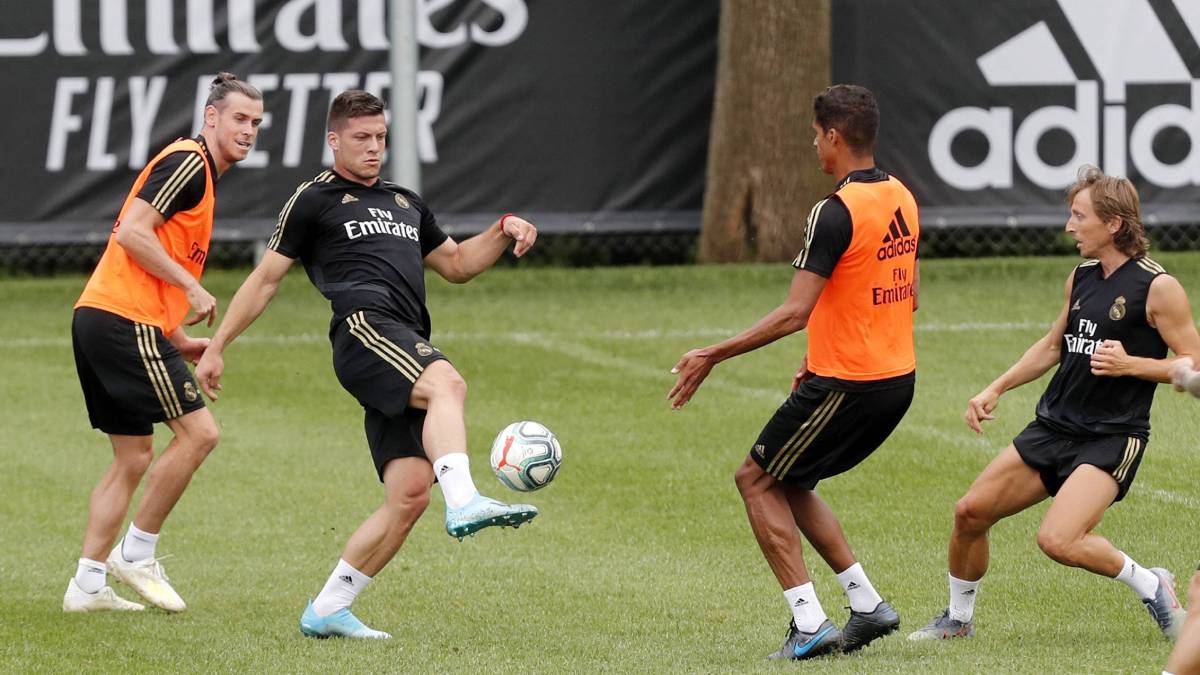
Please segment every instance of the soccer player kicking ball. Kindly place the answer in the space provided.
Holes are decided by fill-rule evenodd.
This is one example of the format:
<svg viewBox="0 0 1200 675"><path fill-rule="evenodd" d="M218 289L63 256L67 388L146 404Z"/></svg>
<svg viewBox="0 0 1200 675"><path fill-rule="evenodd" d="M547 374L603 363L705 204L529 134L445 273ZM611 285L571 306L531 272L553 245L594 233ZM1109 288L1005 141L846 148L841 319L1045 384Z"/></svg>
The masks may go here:
<svg viewBox="0 0 1200 675"><path fill-rule="evenodd" d="M835 193L814 205L807 223L805 248L792 264L796 269L786 301L742 333L717 344L685 353L672 370L680 376L668 395L677 410L687 403L716 364L807 328L810 349L790 395L765 426L735 476L756 540L780 585L793 617L784 642L771 659L807 659L840 650L853 651L899 628L899 615L876 591L851 550L836 515L815 491L818 482L846 471L863 461L885 441L908 410L914 393L916 364L911 317L917 307L919 223L915 199L898 180L875 167L873 152L880 115L873 95L863 87L837 84L814 97L814 146L823 172L839 177ZM831 567L848 596L851 612L843 632L825 614L806 568L797 527Z"/></svg>
<svg viewBox="0 0 1200 675"><path fill-rule="evenodd" d="M1200 603L1200 569L1193 575L1189 588L1188 601L1192 608L1183 624L1178 640L1168 660L1164 675L1200 675L1200 618L1195 609ZM1175 389L1182 392L1187 392L1200 399L1200 372L1195 369L1192 359L1183 358L1173 362L1170 373Z"/></svg>
<svg viewBox="0 0 1200 675"><path fill-rule="evenodd" d="M171 585L154 552L162 526L198 468L218 441L218 428L184 362L198 360L208 341L188 337L181 325L190 308L195 313L188 325L216 317L216 299L199 284L213 225L215 185L220 175L250 152L263 118L262 95L256 88L224 72L212 83L204 111L203 127L196 138L177 140L161 151L141 172L123 205L103 255L76 304L72 325L72 340L78 374L92 426L108 434L114 459L92 493L81 558L63 599L63 611L142 610L144 606L120 599L106 583L106 572L130 586L148 602L169 612L183 611L187 606ZM165 421L174 436L153 467L127 535L112 547L133 495L153 459L153 424Z"/></svg>
<svg viewBox="0 0 1200 675"><path fill-rule="evenodd" d="M965 415L967 426L982 434L982 422L993 419L1001 395L1059 366L1037 406L1035 419L985 468L957 504L949 549L949 608L908 638L915 640L969 637L974 633L973 616L979 583L989 564L988 530L998 521L1054 496L1037 534L1038 546L1054 561L1116 579L1130 586L1167 637L1174 640L1184 615L1174 591L1174 577L1165 569L1143 567L1094 531L1109 506L1125 496L1137 472L1149 438L1151 405L1157 383L1170 381L1167 349L1189 358L1200 354L1200 342L1183 287L1158 264L1145 256L1147 247L1137 192L1129 180L1106 175L1094 166L1083 166L1068 193L1070 216L1065 227L1085 260L1066 279L1062 310L1046 335L1032 345L1017 362L969 402Z"/></svg>
<svg viewBox="0 0 1200 675"><path fill-rule="evenodd" d="M299 258L313 283L332 305L331 337L336 375L344 388L364 406L366 436L385 495L384 504L351 535L341 558L315 600L304 610L299 627L304 635L315 637L389 638L390 634L368 628L350 612L350 604L396 553L427 505L436 476L446 501L445 531L459 539L488 526L519 526L538 515L535 506L504 504L478 494L469 472L464 414L466 383L442 353L428 341L432 324L425 303L424 264L451 282L464 283L492 266L514 239L514 255L521 256L536 242L536 228L523 219L507 214L482 233L459 244L444 234L419 195L379 178L387 136L383 101L367 92L354 90L338 95L329 112L327 141L335 159L333 168L302 184L285 204L262 261L239 288L196 371L203 390L215 400L223 368L222 351L264 311L292 263Z"/></svg>

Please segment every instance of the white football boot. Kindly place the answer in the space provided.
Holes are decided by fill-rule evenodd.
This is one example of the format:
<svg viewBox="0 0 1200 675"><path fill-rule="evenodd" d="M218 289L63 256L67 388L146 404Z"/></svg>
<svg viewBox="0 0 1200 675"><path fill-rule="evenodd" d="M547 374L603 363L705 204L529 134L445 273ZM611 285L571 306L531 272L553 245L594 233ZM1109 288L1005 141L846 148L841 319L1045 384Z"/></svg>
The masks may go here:
<svg viewBox="0 0 1200 675"><path fill-rule="evenodd" d="M130 586L144 599L151 604L169 612L182 612L187 608L183 600L170 585L169 580L160 562L154 558L126 563L120 551L119 542L107 558L107 571L118 580Z"/></svg>
<svg viewBox="0 0 1200 675"><path fill-rule="evenodd" d="M121 611L141 611L145 609L143 605L125 600L117 595L110 586L105 586L95 593L87 593L80 588L72 576L63 599L63 612Z"/></svg>

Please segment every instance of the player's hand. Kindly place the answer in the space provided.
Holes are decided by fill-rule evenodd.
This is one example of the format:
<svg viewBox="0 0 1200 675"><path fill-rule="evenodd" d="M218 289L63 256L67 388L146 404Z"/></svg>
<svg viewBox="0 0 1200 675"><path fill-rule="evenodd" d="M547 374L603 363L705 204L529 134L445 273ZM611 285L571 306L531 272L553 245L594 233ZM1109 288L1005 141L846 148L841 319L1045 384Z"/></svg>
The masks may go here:
<svg viewBox="0 0 1200 675"><path fill-rule="evenodd" d="M707 377L715 363L712 357L704 349L696 349L685 353L670 372L678 375L678 380L667 395L673 409L680 409L690 400L703 381Z"/></svg>
<svg viewBox="0 0 1200 675"><path fill-rule="evenodd" d="M220 379L223 373L224 364L222 356L214 352L206 352L200 360L195 369L195 376L203 392L214 402L218 399L217 391L221 390Z"/></svg>
<svg viewBox="0 0 1200 675"><path fill-rule="evenodd" d="M1185 391L1187 382L1191 374L1195 372L1193 362L1191 358L1186 356L1177 359L1170 364L1169 375L1175 391L1180 392Z"/></svg>
<svg viewBox="0 0 1200 675"><path fill-rule="evenodd" d="M992 413L998 405L999 395L989 387L969 400L965 415L965 421L970 428L977 433L983 433L982 422L994 420Z"/></svg>
<svg viewBox="0 0 1200 675"><path fill-rule="evenodd" d="M537 237L537 230L533 224L518 216L508 215L501 219L501 232L516 241L513 252L516 257L522 257L534 244Z"/></svg>
<svg viewBox="0 0 1200 675"><path fill-rule="evenodd" d="M197 282L187 290L187 299L195 315L185 322L187 326L192 326L207 318L207 326L212 326L214 321L217 317L217 300Z"/></svg>
<svg viewBox="0 0 1200 675"><path fill-rule="evenodd" d="M1127 375L1132 375L1133 363L1131 358L1126 352L1121 342L1114 340L1104 340L1095 350L1091 358L1090 364L1092 374L1099 376L1106 376L1117 377Z"/></svg>
<svg viewBox="0 0 1200 675"><path fill-rule="evenodd" d="M195 364L201 359L211 340L207 337L197 338L189 338L176 345L176 346L182 357L189 362Z"/></svg>
<svg viewBox="0 0 1200 675"><path fill-rule="evenodd" d="M813 374L808 368L807 354L805 355L795 375L792 383L791 390L793 392L797 391L801 384L802 384L813 376Z"/></svg>

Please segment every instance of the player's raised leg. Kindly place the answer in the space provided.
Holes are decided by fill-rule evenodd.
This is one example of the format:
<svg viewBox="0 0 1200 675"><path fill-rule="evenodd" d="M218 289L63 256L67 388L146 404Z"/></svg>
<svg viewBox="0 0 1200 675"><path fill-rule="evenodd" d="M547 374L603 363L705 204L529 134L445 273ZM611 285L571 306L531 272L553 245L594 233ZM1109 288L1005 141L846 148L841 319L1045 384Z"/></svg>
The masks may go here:
<svg viewBox="0 0 1200 675"><path fill-rule="evenodd" d="M135 491L153 458L152 437L109 434L113 450L113 461L93 491L90 499L88 519L82 551L76 573L69 583L63 602L63 610L69 612L81 612L105 610L143 610L143 606L120 598L107 584L107 569L104 561L116 538Z"/></svg>
<svg viewBox="0 0 1200 675"><path fill-rule="evenodd" d="M843 629L843 651L850 652L863 648L872 641L891 633L899 627L899 616L892 606L879 595L852 551L840 522L831 508L815 491L799 488L789 488L787 492L788 501L796 524L812 546L836 574L850 602L850 617Z"/></svg>
<svg viewBox="0 0 1200 675"><path fill-rule="evenodd" d="M963 497L956 503L954 525L949 546L949 606L923 628L910 634L909 640L940 639L970 637L974 634L973 613L979 583L988 568L989 558L988 532L995 523L1044 500L1049 496L1037 472L1024 462L1014 446L1009 445L979 475Z"/></svg>
<svg viewBox="0 0 1200 675"><path fill-rule="evenodd" d="M361 524L347 542L342 556L318 596L308 605L300 620L300 632L311 637L390 638L388 633L367 628L350 610L352 603L382 568L393 558L428 505L433 477L432 466L425 459L414 457L400 457L389 462L384 470L385 503Z"/></svg>
<svg viewBox="0 0 1200 675"><path fill-rule="evenodd" d="M131 587L148 602L167 611L177 612L186 609L186 604L173 588L161 564L154 556L159 533L167 517L178 501L196 471L216 445L219 437L219 430L209 408L201 408L166 422L175 435L149 473L146 488L127 534L112 550L107 559L109 571L118 579Z"/></svg>
<svg viewBox="0 0 1200 675"><path fill-rule="evenodd" d="M752 530L763 554L781 586L793 616L787 637L780 649L768 657L772 659L806 659L830 653L840 648L841 633L828 618L817 597L803 558L802 545L784 484L765 472L752 458L748 457L735 473L735 481L743 500Z"/></svg>
<svg viewBox="0 0 1200 675"><path fill-rule="evenodd" d="M470 474L465 425L466 382L448 361L437 360L425 367L414 384L410 401L410 406L427 411L421 440L446 500L446 530L452 536L461 538L489 526L518 526L534 518L538 512L534 506L523 504L508 505L480 495Z"/></svg>
<svg viewBox="0 0 1200 675"><path fill-rule="evenodd" d="M1165 635L1172 640L1177 637L1184 618L1184 612L1175 594L1173 574L1163 568L1144 568L1106 539L1092 532L1101 520L1106 510L1118 496L1119 487L1112 475L1094 465L1084 464L1074 470L1059 491L1045 517L1037 535L1038 545L1049 557L1063 565L1080 568L1122 581L1134 591Z"/></svg>

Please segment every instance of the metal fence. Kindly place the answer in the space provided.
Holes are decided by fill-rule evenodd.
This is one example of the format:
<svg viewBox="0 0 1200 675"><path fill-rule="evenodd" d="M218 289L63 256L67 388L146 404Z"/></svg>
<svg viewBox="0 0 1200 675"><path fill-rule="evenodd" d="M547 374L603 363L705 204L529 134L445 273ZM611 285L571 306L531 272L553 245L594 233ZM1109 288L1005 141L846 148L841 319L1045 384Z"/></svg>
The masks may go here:
<svg viewBox="0 0 1200 675"><path fill-rule="evenodd" d="M699 243L700 212L640 212L611 214L530 214L529 218L539 226L539 243L522 261L522 265L588 266L682 264L694 262ZM1068 254L1074 251L1073 243L1064 233L1064 209L1015 212L987 212L932 208L922 211L922 258ZM108 226L103 223L64 225L0 223L0 273L11 275L43 275L88 272L93 268L107 242ZM254 263L274 225L268 221L225 220L218 223L207 259L209 268L247 267ZM1200 204L1147 209L1144 215L1152 251L1200 250ZM443 217L448 233L460 239L473 235L491 223L494 215L464 214ZM515 262L507 256L503 265Z"/></svg>

